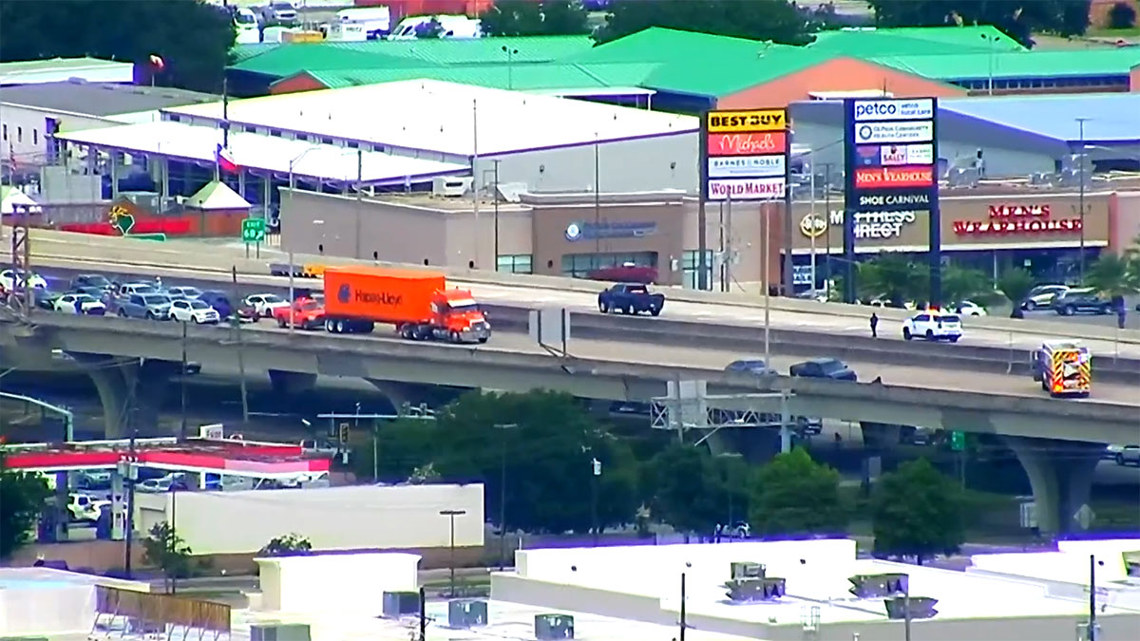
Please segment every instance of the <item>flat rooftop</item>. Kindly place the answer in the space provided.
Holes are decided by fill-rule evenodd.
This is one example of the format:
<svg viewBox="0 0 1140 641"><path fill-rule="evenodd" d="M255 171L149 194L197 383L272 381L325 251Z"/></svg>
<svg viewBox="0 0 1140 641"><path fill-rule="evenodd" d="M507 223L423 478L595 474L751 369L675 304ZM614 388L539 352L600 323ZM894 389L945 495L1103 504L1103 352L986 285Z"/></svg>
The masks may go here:
<svg viewBox="0 0 1140 641"><path fill-rule="evenodd" d="M868 559L856 559L854 540L829 540L762 542L520 551L516 556L516 572L492 573L492 597L538 607L554 607L571 602L599 617L625 611L645 622L663 624L679 617L681 574L686 574L686 609L691 621L701 629L764 638L783 638L809 620L820 626L835 626L870 637L887 633L883 629L901 622L888 619L884 598L858 599L851 592L851 576L902 573L909 575L910 596L936 598L935 617L917 623L926 626L968 621L979 638L1003 638L1018 626L1047 629L1067 618L1076 620L1087 614L1088 599L1050 591L1045 583L1028 577L986 575ZM767 577L785 578L786 595L769 601L734 602L727 599L725 583L730 579L730 564L737 561L765 564ZM1107 620L1119 615L1129 625L1140 625L1140 610L1108 602L1101 614Z"/></svg>
<svg viewBox="0 0 1140 641"><path fill-rule="evenodd" d="M415 79L339 89L320 90L230 101L227 116L235 124L311 134L326 137L464 157L522 152L696 132L700 123L695 117L426 79ZM219 121L223 112L221 102L168 109L168 113Z"/></svg>
<svg viewBox="0 0 1140 641"><path fill-rule="evenodd" d="M22 85L4 87L0 100L4 104L33 107L54 112L104 117L158 110L173 107L218 100L219 96L175 88L88 82L80 80Z"/></svg>

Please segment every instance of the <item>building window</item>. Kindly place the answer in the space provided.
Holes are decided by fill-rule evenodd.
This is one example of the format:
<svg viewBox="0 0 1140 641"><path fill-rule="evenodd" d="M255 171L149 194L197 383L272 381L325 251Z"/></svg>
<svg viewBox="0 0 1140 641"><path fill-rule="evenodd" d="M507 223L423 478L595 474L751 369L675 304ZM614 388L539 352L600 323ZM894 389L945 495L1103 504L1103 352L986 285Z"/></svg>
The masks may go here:
<svg viewBox="0 0 1140 641"><path fill-rule="evenodd" d="M372 145L372 151L379 153L386 153L387 150L386 150L385 146L381 145Z"/></svg>
<svg viewBox="0 0 1140 641"><path fill-rule="evenodd" d="M321 139L321 143L328 145L330 145L334 144L333 138L329 137L322 137Z"/></svg>
<svg viewBox="0 0 1140 641"><path fill-rule="evenodd" d="M17 142L20 143L22 142L22 127L17 127Z"/></svg>
<svg viewBox="0 0 1140 641"><path fill-rule="evenodd" d="M270 135L276 137L282 137L283 133L282 130L278 129L270 129Z"/></svg>
<svg viewBox="0 0 1140 641"><path fill-rule="evenodd" d="M563 275L578 278L588 278L591 272L601 269L621 266L627 264L638 266L658 267L658 254L654 252L638 252L635 253L566 254L561 257L561 270Z"/></svg>
<svg viewBox="0 0 1140 641"><path fill-rule="evenodd" d="M358 142L354 141L350 141L346 143L347 148L356 149L360 146Z"/></svg>
<svg viewBox="0 0 1140 641"><path fill-rule="evenodd" d="M33 138L33 145L38 145L38 130L34 129L32 130Z"/></svg>
<svg viewBox="0 0 1140 641"><path fill-rule="evenodd" d="M5 141L9 140L8 139L8 128L7 124L3 124L5 125L2 125L2 139Z"/></svg>
<svg viewBox="0 0 1140 641"><path fill-rule="evenodd" d="M528 274L533 274L533 258L531 254L521 254L519 255L501 255L497 257L496 271L505 273Z"/></svg>
<svg viewBox="0 0 1140 641"><path fill-rule="evenodd" d="M696 289L699 283L699 251L695 250L691 250L683 252L681 264L682 272L682 283L684 288ZM712 284L713 264L713 251L706 249L706 264L707 282Z"/></svg>

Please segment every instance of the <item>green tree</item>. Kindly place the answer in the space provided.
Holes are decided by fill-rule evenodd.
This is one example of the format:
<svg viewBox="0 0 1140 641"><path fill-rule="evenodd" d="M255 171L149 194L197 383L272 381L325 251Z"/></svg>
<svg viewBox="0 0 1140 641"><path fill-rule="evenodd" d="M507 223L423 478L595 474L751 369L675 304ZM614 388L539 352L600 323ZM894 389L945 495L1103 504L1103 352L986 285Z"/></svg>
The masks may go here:
<svg viewBox="0 0 1140 641"><path fill-rule="evenodd" d="M443 481L483 482L488 515L496 520L499 515L504 454L506 461L507 528L539 532L589 531L592 523L591 505L596 482L598 520L601 526L632 522L637 504L637 464L628 446L599 425L576 399L564 394L538 390L519 394L467 393L438 413L434 422L405 420L382 426L378 438L380 477L403 481L430 468ZM366 463L357 464L371 468L370 444L359 447ZM600 461L603 474L594 478L592 460Z"/></svg>
<svg viewBox="0 0 1140 641"><path fill-rule="evenodd" d="M654 26L760 40L768 40L783 44L807 44L810 40L808 18L801 14L794 4L785 0L696 0L657 2L641 0L613 0L606 24L595 33L596 43L605 43Z"/></svg>
<svg viewBox="0 0 1140 641"><path fill-rule="evenodd" d="M218 8L197 0L132 1L124 0L53 0L49 2L27 2L15 0L0 0L0 23L3 35L3 46L0 50L0 61L16 61L58 57L69 58L89 56L148 65L151 54L161 57L165 64L156 77L157 83L204 91L220 90L223 73L236 34L229 15Z"/></svg>
<svg viewBox="0 0 1140 641"><path fill-rule="evenodd" d="M883 297L894 307L903 307L907 301L924 301L927 297L929 282L929 272L925 263L913 261L904 255L892 252L884 252L872 259L859 263L856 274L857 287L862 297Z"/></svg>
<svg viewBox="0 0 1140 641"><path fill-rule="evenodd" d="M144 554L144 560L162 571L165 585L168 591L172 579L185 578L189 576L192 564L192 550L177 534L173 527L165 522L155 524L150 530L148 537L143 540Z"/></svg>
<svg viewBox="0 0 1140 641"><path fill-rule="evenodd" d="M942 275L943 303L958 302L964 300L972 300L984 305L992 299L993 289L986 274L978 270L967 269L951 265L943 268Z"/></svg>
<svg viewBox="0 0 1140 641"><path fill-rule="evenodd" d="M949 554L957 551L964 539L961 491L955 483L936 469L925 458L902 464L895 472L883 474L872 495L873 532L875 539L874 548L877 555L901 557L915 557L918 563L936 554Z"/></svg>
<svg viewBox="0 0 1140 641"><path fill-rule="evenodd" d="M291 533L285 535L276 537L270 540L258 553L259 556L265 557L298 556L309 555L312 551L312 546L310 541L306 538L298 534Z"/></svg>
<svg viewBox="0 0 1140 641"><path fill-rule="evenodd" d="M1099 258L1088 267L1085 276L1085 285L1094 288L1102 294L1109 297L1126 296L1140 291L1140 263L1135 254L1130 252L1122 256L1108 252L1103 252Z"/></svg>
<svg viewBox="0 0 1140 641"><path fill-rule="evenodd" d="M1032 32L1055 33L1064 36L1084 34L1088 26L1090 0L1036 0L1032 2L1012 2L988 0L867 0L875 14L877 24L886 27L943 26L950 25L993 25L1026 46L1032 46Z"/></svg>
<svg viewBox="0 0 1140 641"><path fill-rule="evenodd" d="M499 0L486 12L480 16L482 30L485 35L492 36L580 35L588 33L587 13L580 2L569 0Z"/></svg>
<svg viewBox="0 0 1140 641"><path fill-rule="evenodd" d="M998 279L998 287L1003 294L1011 303L1015 311L1019 309L1021 304L1025 299L1034 286L1035 280L1030 272L1020 267L1014 267L1004 271Z"/></svg>
<svg viewBox="0 0 1140 641"><path fill-rule="evenodd" d="M786 453L779 454L757 474L750 511L751 523L754 532L765 535L839 534L845 531L849 516L841 502L839 494L839 474L827 465L815 463L805 449L798 448Z"/></svg>
<svg viewBox="0 0 1140 641"><path fill-rule="evenodd" d="M4 455L0 451L0 559L8 558L15 550L27 543L32 536L39 516L50 493L46 480L41 475L4 468Z"/></svg>
<svg viewBox="0 0 1140 641"><path fill-rule="evenodd" d="M647 462L643 469L642 483L645 488L653 488L648 499L654 517L682 532L711 533L717 524L732 525L731 521L743 520L748 513L750 498L748 490L750 474L747 465L740 457L726 456L713 456L706 447L674 442Z"/></svg>

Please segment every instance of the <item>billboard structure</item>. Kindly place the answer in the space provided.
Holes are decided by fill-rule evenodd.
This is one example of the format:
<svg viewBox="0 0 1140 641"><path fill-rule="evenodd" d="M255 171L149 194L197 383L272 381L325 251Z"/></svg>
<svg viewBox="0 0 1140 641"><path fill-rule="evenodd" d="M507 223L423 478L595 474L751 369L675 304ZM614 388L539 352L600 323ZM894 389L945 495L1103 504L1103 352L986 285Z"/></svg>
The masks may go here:
<svg viewBox="0 0 1140 641"><path fill-rule="evenodd" d="M708 200L732 202L749 201L769 201L786 198L790 163L790 131L786 108L774 109L713 111L707 112L702 120L699 155L701 184L699 223L698 288L703 290L709 287L709 266L707 262L707 224L705 204Z"/></svg>
<svg viewBox="0 0 1140 641"><path fill-rule="evenodd" d="M844 224L845 302L852 303L856 300L855 249L858 228L868 220L884 220L907 216L912 220L917 213L929 213L930 302L936 306L941 300L941 225L938 196L937 104L935 98L845 100L845 154L846 176Z"/></svg>

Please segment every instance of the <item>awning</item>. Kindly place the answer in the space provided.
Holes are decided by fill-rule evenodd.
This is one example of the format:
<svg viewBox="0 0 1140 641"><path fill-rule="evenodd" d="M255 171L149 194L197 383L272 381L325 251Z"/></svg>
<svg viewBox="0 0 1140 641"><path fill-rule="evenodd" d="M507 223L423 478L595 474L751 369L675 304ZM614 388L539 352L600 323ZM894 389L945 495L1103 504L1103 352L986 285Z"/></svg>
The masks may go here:
<svg viewBox="0 0 1140 641"><path fill-rule="evenodd" d="M326 144L321 144L247 132L230 134L228 148L233 159L242 169L269 172L285 177L290 173L299 178L315 178L327 181L355 183L359 181L367 185L400 184L406 182L423 182L437 176L471 173L468 165L436 161ZM169 121L159 121L55 134L57 139L73 143L134 154L143 154L214 165L217 146L222 143L223 132L219 129Z"/></svg>

